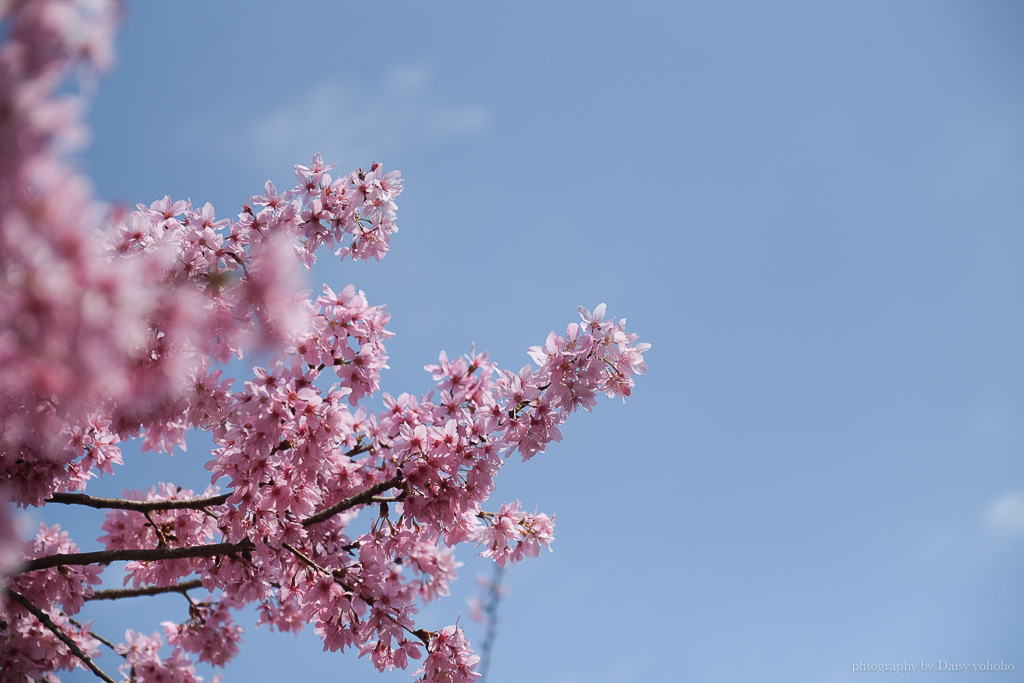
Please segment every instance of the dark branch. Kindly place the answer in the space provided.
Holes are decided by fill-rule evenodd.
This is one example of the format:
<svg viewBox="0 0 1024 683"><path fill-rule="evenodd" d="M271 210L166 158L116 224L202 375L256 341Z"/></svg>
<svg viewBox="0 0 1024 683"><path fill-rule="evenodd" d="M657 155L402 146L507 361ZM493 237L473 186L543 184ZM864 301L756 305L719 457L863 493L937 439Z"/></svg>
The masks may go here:
<svg viewBox="0 0 1024 683"><path fill-rule="evenodd" d="M363 444L361 443L354 447L350 450L346 452L346 456L351 458L351 457L362 453L372 451L372 446L368 444Z"/></svg>
<svg viewBox="0 0 1024 683"><path fill-rule="evenodd" d="M58 566L73 565L106 564L117 561L158 561L226 555L255 550L255 545L249 538L237 543L223 543L174 548L140 549L122 549L81 553L59 554L29 560L16 567L9 575L14 575ZM155 509L196 508L219 504L226 500L227 494L211 498L186 501L131 501L123 499L108 499L96 498L82 494L56 494L50 502L82 504L100 508L130 509L144 512ZM324 521L335 515L358 505L370 503L374 497L398 485L403 480L401 473L348 498L344 499L304 520L302 524L307 527ZM172 507L146 507L155 505Z"/></svg>
<svg viewBox="0 0 1024 683"><path fill-rule="evenodd" d="M358 505L369 503L376 496L398 485L403 480L400 473L390 479L375 485L359 493L340 501L326 509L311 516L303 521L302 525L307 527L324 521L335 515Z"/></svg>
<svg viewBox="0 0 1024 683"><path fill-rule="evenodd" d="M101 670L95 663L61 628L56 625L48 615L26 599L22 594L6 588L6 593L16 602L29 612L57 637L77 657L98 677L109 683L116 683L113 679Z"/></svg>
<svg viewBox="0 0 1024 683"><path fill-rule="evenodd" d="M119 589L110 589L95 591L92 595L85 598L86 601L95 600L116 600L116 599L172 593L185 593L189 590L201 588L203 583L200 579L196 579L168 586L150 586L134 589L123 588Z"/></svg>
<svg viewBox="0 0 1024 683"><path fill-rule="evenodd" d="M72 505L81 505L99 509L117 509L132 510L142 512L177 509L196 509L225 504L230 494L223 494L213 497L196 499L140 501L124 499L95 497L86 494L74 493L56 493L45 502Z"/></svg>
<svg viewBox="0 0 1024 683"><path fill-rule="evenodd" d="M255 545L248 539L235 543L223 543L164 549L124 549L68 554L59 554L28 560L17 567L13 575L64 565L108 564L117 561L159 561L177 559L209 557L232 554L255 550Z"/></svg>

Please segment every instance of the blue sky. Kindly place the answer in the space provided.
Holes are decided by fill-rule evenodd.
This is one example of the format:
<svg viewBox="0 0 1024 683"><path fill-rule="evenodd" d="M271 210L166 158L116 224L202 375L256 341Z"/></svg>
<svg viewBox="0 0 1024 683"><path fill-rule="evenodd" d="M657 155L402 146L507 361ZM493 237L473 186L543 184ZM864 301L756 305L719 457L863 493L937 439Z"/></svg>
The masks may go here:
<svg viewBox="0 0 1024 683"><path fill-rule="evenodd" d="M998 680L1024 680L1024 591L1019 576L1024 554L1024 318L1021 311L1024 204L1024 6L1014 2L798 2L320 3L286 11L278 3L131 3L118 43L118 66L100 82L91 117L95 137L83 160L102 198L131 205L171 194L232 214L269 179L290 187L292 166L319 152L345 169L381 161L407 178L391 255L378 265L319 263L311 283L355 284L392 313L391 361L385 391L425 392L431 383L421 366L476 344L507 368L527 363L526 349L601 301L651 344L649 371L626 406L608 400L564 427L565 440L527 464L512 460L502 473L498 495L556 515L556 550L509 572L489 683L848 681L855 663L1007 661L1018 670ZM317 639L251 632L227 680L410 680L411 671L383 677L352 655L321 655ZM167 480L198 489L208 483L199 442L182 457L143 455L103 487ZM124 609L97 608L95 628L112 636L184 616L182 601L169 596ZM462 581L448 602L425 610L423 624L435 628L456 620L484 565L466 548Z"/></svg>

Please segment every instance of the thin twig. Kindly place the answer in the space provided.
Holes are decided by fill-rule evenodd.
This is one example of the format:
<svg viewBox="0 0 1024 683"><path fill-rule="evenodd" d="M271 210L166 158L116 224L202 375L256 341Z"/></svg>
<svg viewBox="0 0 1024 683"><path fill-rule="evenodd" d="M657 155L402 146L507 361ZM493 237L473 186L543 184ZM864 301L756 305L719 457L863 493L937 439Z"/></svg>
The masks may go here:
<svg viewBox="0 0 1024 683"><path fill-rule="evenodd" d="M8 595L30 613L55 635L77 657L97 676L108 683L116 683L113 679L100 669L95 663L61 628L56 625L48 615L26 599L22 594L9 589L5 589Z"/></svg>
<svg viewBox="0 0 1024 683"><path fill-rule="evenodd" d="M306 555L289 544L283 541L282 547L290 552L300 559L305 564L325 575L330 575L331 573L326 569L318 564Z"/></svg>
<svg viewBox="0 0 1024 683"><path fill-rule="evenodd" d="M485 638L481 648L481 658L478 670L480 677L477 683L483 683L486 678L492 657L494 643L496 638L498 605L502 595L502 588L503 568L495 563L493 578L488 587L488 600L484 608L487 619L487 628Z"/></svg>
<svg viewBox="0 0 1024 683"><path fill-rule="evenodd" d="M95 639L108 648L116 653L115 645L112 642L105 638L100 636L90 629L89 632L90 637ZM70 622L80 629L83 628L81 623L74 619L69 618ZM121 653L122 658L126 656Z"/></svg>
<svg viewBox="0 0 1024 683"><path fill-rule="evenodd" d="M190 590L202 587L202 580L196 579L168 586L150 586L134 589L110 589L95 591L92 595L85 598L86 601L95 600L107 600L172 593L184 593Z"/></svg>
<svg viewBox="0 0 1024 683"><path fill-rule="evenodd" d="M153 529L158 538L158 548L166 548L170 546L167 539L158 525L153 520L148 510L143 513L149 524Z"/></svg>

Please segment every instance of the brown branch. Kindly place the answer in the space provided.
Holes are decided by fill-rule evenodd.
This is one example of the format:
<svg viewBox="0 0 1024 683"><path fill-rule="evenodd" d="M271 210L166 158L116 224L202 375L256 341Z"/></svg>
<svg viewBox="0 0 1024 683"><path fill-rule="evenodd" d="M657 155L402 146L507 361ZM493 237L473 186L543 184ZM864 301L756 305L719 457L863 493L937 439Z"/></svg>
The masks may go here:
<svg viewBox="0 0 1024 683"><path fill-rule="evenodd" d="M372 446L368 444L363 444L361 443L345 453L346 456L351 458L351 457L362 453L372 451Z"/></svg>
<svg viewBox="0 0 1024 683"><path fill-rule="evenodd" d="M64 565L108 564L117 561L156 561L219 556L255 550L255 544L247 538L237 543L223 543L164 549L124 549L79 553L51 555L26 561L17 567L10 575L14 575Z"/></svg>
<svg viewBox="0 0 1024 683"><path fill-rule="evenodd" d="M397 486L402 480L402 474L400 473L390 479L379 483L359 493L344 499L304 520L301 524L305 527L322 522L339 513L361 504L369 503L376 496L391 488Z"/></svg>
<svg viewBox="0 0 1024 683"><path fill-rule="evenodd" d="M44 502L49 503L57 503L69 505L81 505L99 509L115 509L132 510L142 512L177 509L197 509L224 504L231 494L223 494L213 497L193 499L140 501L125 499L96 497L79 493L56 493Z"/></svg>
<svg viewBox="0 0 1024 683"><path fill-rule="evenodd" d="M185 593L189 590L202 587L202 580L196 579L168 586L150 586L134 589L123 588L119 589L109 589L96 591L90 596L85 597L85 601L96 600L116 600L116 599L172 593Z"/></svg>
<svg viewBox="0 0 1024 683"><path fill-rule="evenodd" d="M108 683L116 683L113 679L101 670L95 663L61 628L56 625L48 615L26 599L22 594L6 588L6 593L16 602L29 612L57 637L61 642L97 676Z"/></svg>
<svg viewBox="0 0 1024 683"><path fill-rule="evenodd" d="M406 499L404 494L405 493L390 497L385 497L377 496L373 497L370 501L372 503L385 503L402 502Z"/></svg>

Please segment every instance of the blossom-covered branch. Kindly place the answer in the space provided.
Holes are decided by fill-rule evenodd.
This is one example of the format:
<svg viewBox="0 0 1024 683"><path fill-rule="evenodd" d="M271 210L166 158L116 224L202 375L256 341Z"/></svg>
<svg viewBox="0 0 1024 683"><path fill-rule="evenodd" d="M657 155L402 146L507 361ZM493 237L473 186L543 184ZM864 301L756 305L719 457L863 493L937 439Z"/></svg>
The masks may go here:
<svg viewBox="0 0 1024 683"><path fill-rule="evenodd" d="M256 547L251 541L246 540L236 543L222 543L174 548L149 549L145 548L130 548L82 553L56 554L25 561L11 575L26 573L54 567L80 565L107 564L120 561L155 562L179 559L214 557L252 551Z"/></svg>
<svg viewBox="0 0 1024 683"><path fill-rule="evenodd" d="M89 655L85 653L73 639L69 636L43 611L34 605L18 592L5 588L4 593L27 611L55 635L60 642L68 648L74 656L78 658L81 662L99 678L110 683L116 683L112 678L100 669Z"/></svg>

